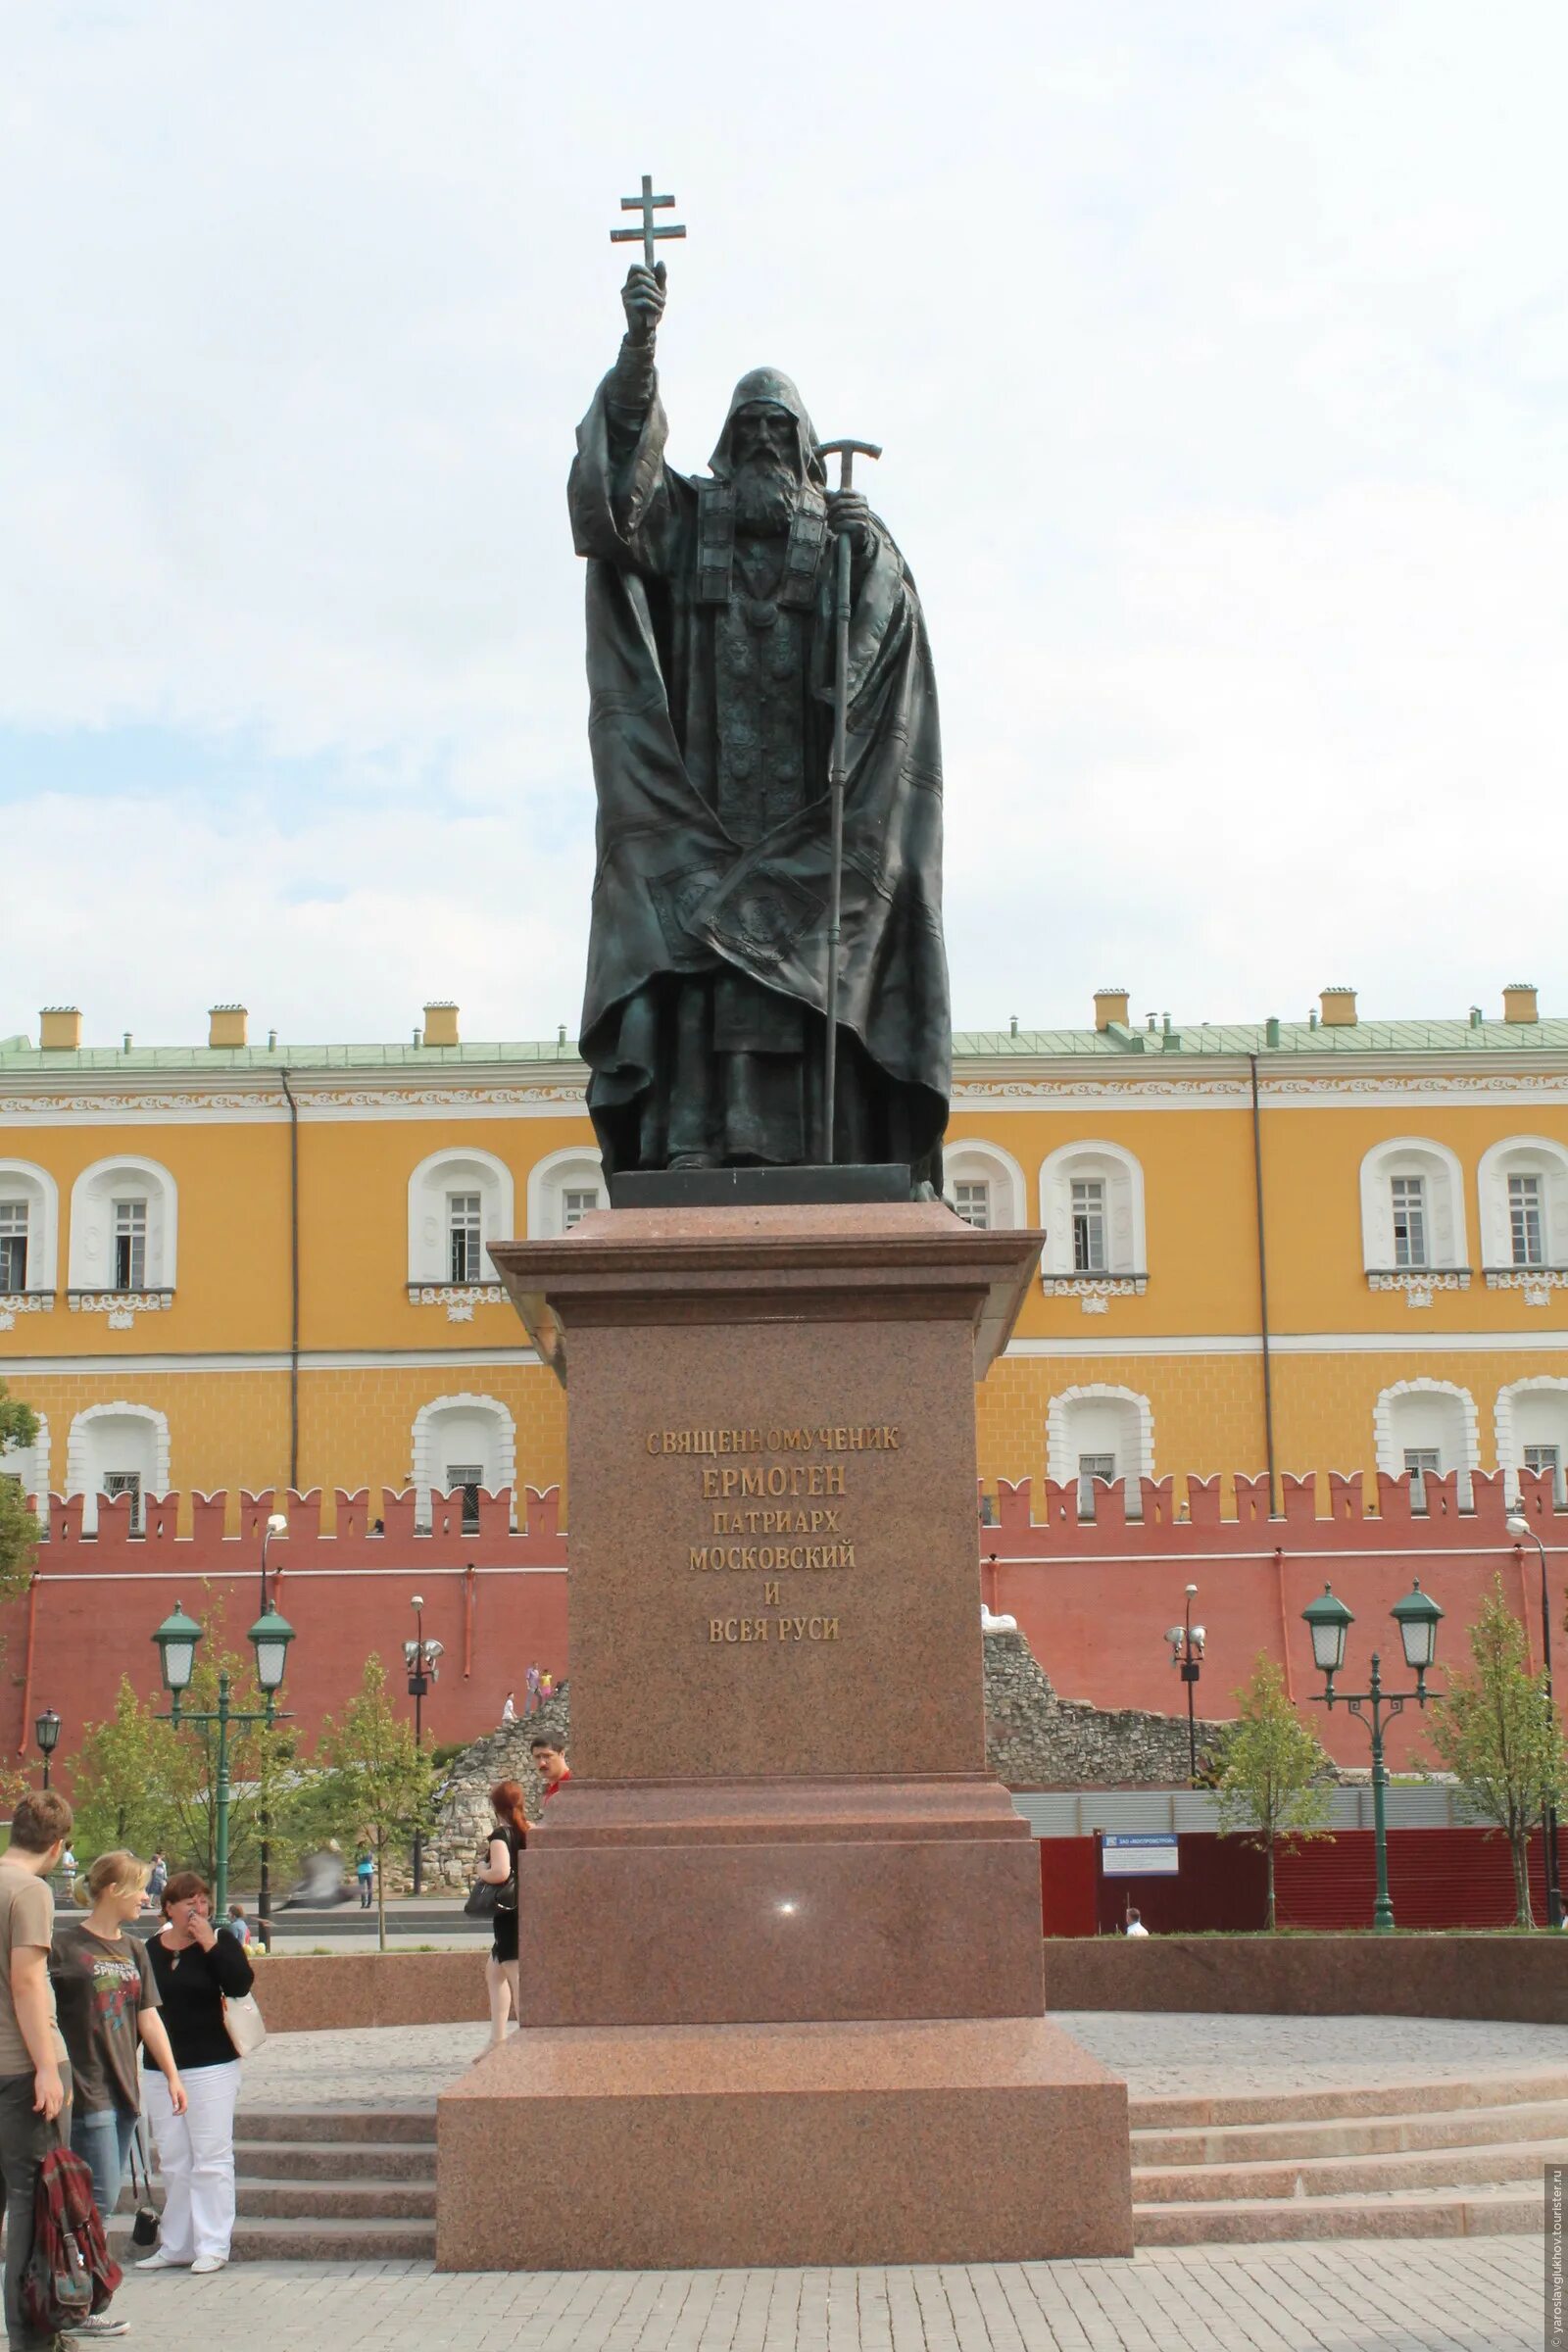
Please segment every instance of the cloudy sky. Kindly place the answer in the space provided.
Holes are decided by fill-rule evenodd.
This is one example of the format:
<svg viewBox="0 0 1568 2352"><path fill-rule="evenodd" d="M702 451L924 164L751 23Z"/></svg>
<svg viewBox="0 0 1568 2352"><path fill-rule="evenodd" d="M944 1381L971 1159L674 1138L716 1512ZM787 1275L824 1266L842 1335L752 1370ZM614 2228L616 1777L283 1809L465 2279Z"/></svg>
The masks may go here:
<svg viewBox="0 0 1568 2352"><path fill-rule="evenodd" d="M668 0L552 9L487 0L0 1L0 1034L33 1029L39 1004L78 1001L90 1042L193 1042L221 999L298 1041L405 1037L426 996L457 997L469 1038L550 1035L578 1011L592 834L580 605L562 494L574 424L619 337L617 204L646 168L680 199L661 365L676 464L702 466L736 374L765 360L796 373L821 429L884 442L873 490L925 594L944 702L949 941L958 1026L1082 1022L1102 982L1180 1020L1300 1016L1323 982L1358 984L1366 1012L1456 1015L1522 976L1568 1013L1564 683L1568 675L1568 157L1561 126L1568 21L1559 0L1046 0L746 7Z"/></svg>

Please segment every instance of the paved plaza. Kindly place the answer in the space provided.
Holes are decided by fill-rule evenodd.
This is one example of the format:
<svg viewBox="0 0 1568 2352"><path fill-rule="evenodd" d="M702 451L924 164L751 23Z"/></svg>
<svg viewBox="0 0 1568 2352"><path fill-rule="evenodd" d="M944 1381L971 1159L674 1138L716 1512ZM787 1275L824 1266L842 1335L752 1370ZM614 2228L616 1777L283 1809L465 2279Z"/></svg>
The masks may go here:
<svg viewBox="0 0 1568 2352"><path fill-rule="evenodd" d="M214 2341L265 2345L268 2352L1540 2352L1544 2344L1542 2240L1535 2234L1141 2251L1133 2260L857 2271L438 2275L424 2263L236 2265L214 2278L129 2276L118 2307L161 2352L204 2352ZM1408 2020L1081 2014L1061 2021L1141 2095L1418 2081L1512 2068L1568 2066L1568 2029ZM474 2025L277 2036L247 2063L244 2102L252 2106L424 2106L483 2049L485 2032ZM519 2179L517 2198L571 2194L571 2183Z"/></svg>
<svg viewBox="0 0 1568 2352"><path fill-rule="evenodd" d="M1127 2081L1132 2097L1280 2092L1316 2087L1427 2081L1512 2070L1568 2066L1568 2026L1360 2017L1343 2019L1156 2013L1053 2013L1102 2063ZM277 2034L246 2063L242 2103L259 2108L334 2105L411 2107L433 2103L440 2091L484 2052L489 2030L477 2005L473 2024ZM483 2001L483 1960L475 1956L475 2004Z"/></svg>
<svg viewBox="0 0 1568 2352"><path fill-rule="evenodd" d="M426 2265L393 2263L325 2267L257 2263L198 2280L182 2274L129 2278L116 2305L161 2352L205 2352L214 2343L261 2345L272 2352L1540 2352L1544 2343L1541 2241L1501 2236L1465 2240L1141 2253L1130 2261L842 2271L438 2276ZM517 2183L519 2199L549 2192L531 2180Z"/></svg>

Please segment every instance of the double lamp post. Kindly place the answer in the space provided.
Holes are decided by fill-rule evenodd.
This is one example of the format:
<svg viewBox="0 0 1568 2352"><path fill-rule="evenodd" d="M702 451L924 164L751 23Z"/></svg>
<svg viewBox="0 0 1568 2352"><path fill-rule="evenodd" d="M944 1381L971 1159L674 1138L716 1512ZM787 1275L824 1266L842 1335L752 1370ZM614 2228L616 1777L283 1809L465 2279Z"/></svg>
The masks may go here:
<svg viewBox="0 0 1568 2352"><path fill-rule="evenodd" d="M229 1732L261 1724L270 1732L277 1721L289 1719L275 1707L295 1631L267 1596L267 1545L271 1537L286 1530L286 1521L275 1513L270 1520L263 1545L261 1614L248 1633L265 1706L260 1713L233 1707L227 1669L220 1671L217 1709L189 1711L181 1703L190 1685L203 1630L178 1604L152 1636L159 1651L163 1684L172 1700L167 1720L175 1726L216 1726L218 1736L215 1791L215 1916L220 1922L227 1908L230 1786ZM265 1786L261 1817L260 1883L257 1911L262 1940L266 1943L270 1913L270 1862Z"/></svg>

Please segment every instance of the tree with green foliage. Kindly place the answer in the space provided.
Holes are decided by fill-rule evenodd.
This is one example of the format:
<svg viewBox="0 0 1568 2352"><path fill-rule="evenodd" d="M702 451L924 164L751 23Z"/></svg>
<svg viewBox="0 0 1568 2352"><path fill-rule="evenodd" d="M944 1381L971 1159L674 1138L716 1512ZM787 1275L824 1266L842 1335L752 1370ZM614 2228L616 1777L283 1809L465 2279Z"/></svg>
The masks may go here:
<svg viewBox="0 0 1568 2352"><path fill-rule="evenodd" d="M173 1841L174 1790L184 1766L178 1733L136 1693L128 1676L122 1676L113 1715L87 1727L73 1766L76 1849L84 1861L120 1846L146 1855Z"/></svg>
<svg viewBox="0 0 1568 2352"><path fill-rule="evenodd" d="M1529 1872L1529 1839L1550 1805L1562 1801L1568 1770L1563 1729L1546 1691L1544 1675L1531 1673L1526 1630L1509 1605L1500 1575L1468 1638L1475 1668L1449 1674L1446 1691L1433 1709L1432 1739L1440 1760L1456 1778L1461 1804L1473 1817L1490 1823L1507 1838L1512 1860L1518 1927L1534 1926Z"/></svg>
<svg viewBox="0 0 1568 2352"><path fill-rule="evenodd" d="M1282 1667L1260 1652L1250 1682L1235 1693L1239 1717L1223 1738L1214 1785L1221 1836L1247 1833L1246 1841L1266 1855L1266 1930L1276 1928L1275 1850L1333 1835L1326 1828L1332 1795L1333 1766L1315 1735L1300 1719L1287 1692Z"/></svg>
<svg viewBox="0 0 1568 2352"><path fill-rule="evenodd" d="M386 1950L385 1867L387 1852L428 1826L433 1786L430 1756L416 1743L413 1726L395 1712L388 1695L386 1668L373 1651L366 1661L361 1686L338 1720L324 1723L318 1754L328 1770L334 1812L351 1841L368 1844L374 1860L379 1948Z"/></svg>
<svg viewBox="0 0 1568 2352"><path fill-rule="evenodd" d="M38 1538L37 1519L17 1476L0 1474L0 1601L24 1590L32 1572ZM37 1418L26 1404L10 1396L4 1383L0 1381L0 1457L9 1446L29 1447L38 1435Z"/></svg>

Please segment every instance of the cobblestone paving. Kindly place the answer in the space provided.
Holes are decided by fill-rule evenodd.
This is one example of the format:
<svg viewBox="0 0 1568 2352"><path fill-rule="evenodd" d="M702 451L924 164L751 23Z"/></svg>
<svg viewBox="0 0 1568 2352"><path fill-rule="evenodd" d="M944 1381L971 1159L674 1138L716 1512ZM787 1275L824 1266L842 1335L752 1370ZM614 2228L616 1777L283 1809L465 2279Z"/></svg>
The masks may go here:
<svg viewBox="0 0 1568 2352"><path fill-rule="evenodd" d="M1187 2092L1228 2093L1415 2080L1568 2065L1568 2028L1391 2018L1312 2019L1197 2014L1063 2013L1056 2021L1127 2082L1133 2096ZM489 2031L481 2013L472 2024L289 2034L272 2037L245 2065L242 2103L256 2106L417 2105L433 2102L440 2089L482 2054ZM482 1967L475 1961L476 1992L483 1997Z"/></svg>
<svg viewBox="0 0 1568 2352"><path fill-rule="evenodd" d="M179 2273L128 2279L115 2306L162 2352L207 2352L213 2342L254 2344L283 2352L421 2352L454 2344L466 2352L1539 2352L1544 2340L1541 2240L1533 2236L1145 2253L1131 2261L843 2271L437 2276L424 2264L238 2266L200 2280Z"/></svg>

